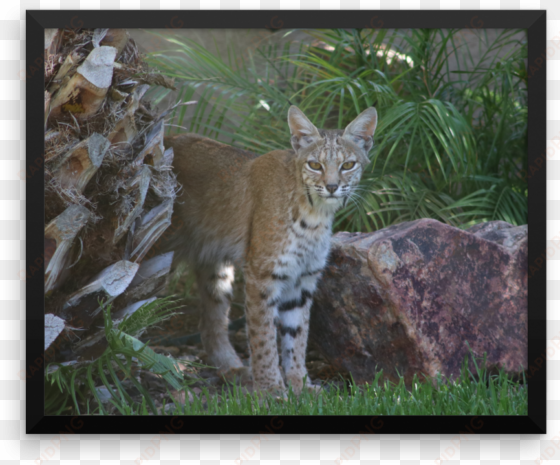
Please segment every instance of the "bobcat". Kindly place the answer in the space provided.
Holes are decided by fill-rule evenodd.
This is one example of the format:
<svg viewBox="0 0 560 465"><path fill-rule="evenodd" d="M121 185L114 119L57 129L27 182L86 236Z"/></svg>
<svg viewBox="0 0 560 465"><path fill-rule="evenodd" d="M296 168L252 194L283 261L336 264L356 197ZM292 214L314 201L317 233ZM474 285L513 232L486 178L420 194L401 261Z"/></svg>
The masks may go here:
<svg viewBox="0 0 560 465"><path fill-rule="evenodd" d="M246 312L253 381L255 390L284 393L289 382L297 395L304 389L317 389L307 377L306 387L302 382L307 373L305 359L312 297L328 256L333 218L336 210L345 204L358 185L364 168L369 162L368 153L373 144L373 136L377 122L377 113L374 107L366 109L343 130L318 130L297 106L291 106L287 112L293 150L276 150L258 157L252 154L194 134L182 134L164 139L166 147L173 147L175 155L174 167L184 192L175 208L184 224L172 242L178 256L188 260L194 266L203 307L199 325L202 341L210 363L224 372L242 370L243 365L228 339L227 327L235 265L243 266L245 278ZM281 359L285 381L280 370L276 336L277 329L281 336Z"/></svg>

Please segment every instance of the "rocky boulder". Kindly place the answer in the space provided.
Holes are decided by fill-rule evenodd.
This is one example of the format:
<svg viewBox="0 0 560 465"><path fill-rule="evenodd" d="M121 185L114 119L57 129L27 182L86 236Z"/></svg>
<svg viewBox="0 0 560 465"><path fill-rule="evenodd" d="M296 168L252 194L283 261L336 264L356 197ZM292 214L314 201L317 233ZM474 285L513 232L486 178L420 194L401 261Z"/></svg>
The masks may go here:
<svg viewBox="0 0 560 465"><path fill-rule="evenodd" d="M333 238L330 259L317 290L311 315L310 338L333 366L341 372L349 372L358 383L370 382L381 368L388 379L396 381L401 373L409 386L415 373L420 377L441 374L452 379L458 375L469 346L478 357L486 351L488 368L504 367L508 373L518 373L527 367L528 319L527 226L515 227L507 223L498 221L477 225L465 231L428 218L396 225L373 233L338 233Z"/></svg>

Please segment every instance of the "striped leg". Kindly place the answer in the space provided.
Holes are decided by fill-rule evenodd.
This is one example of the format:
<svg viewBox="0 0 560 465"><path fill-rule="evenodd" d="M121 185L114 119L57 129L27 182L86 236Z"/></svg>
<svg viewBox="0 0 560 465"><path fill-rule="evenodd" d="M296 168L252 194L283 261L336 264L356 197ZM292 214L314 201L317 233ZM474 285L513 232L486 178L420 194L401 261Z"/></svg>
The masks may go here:
<svg viewBox="0 0 560 465"><path fill-rule="evenodd" d="M309 323L310 310L312 303L312 292L304 288L296 288L293 293L290 293L288 299L281 302L278 306L279 328L281 336L282 360L282 364L286 377L287 383L291 383L295 393L299 394L303 388L303 379L307 374L305 363ZM312 385L308 375L306 386Z"/></svg>
<svg viewBox="0 0 560 465"><path fill-rule="evenodd" d="M199 267L196 271L198 287L203 309L200 316L199 328L203 345L209 359L209 364L217 367L224 373L230 369L243 367L242 363L231 344L228 337L228 329L230 304L229 300L233 293L232 285L234 278L234 268L229 264L219 264L215 266Z"/></svg>

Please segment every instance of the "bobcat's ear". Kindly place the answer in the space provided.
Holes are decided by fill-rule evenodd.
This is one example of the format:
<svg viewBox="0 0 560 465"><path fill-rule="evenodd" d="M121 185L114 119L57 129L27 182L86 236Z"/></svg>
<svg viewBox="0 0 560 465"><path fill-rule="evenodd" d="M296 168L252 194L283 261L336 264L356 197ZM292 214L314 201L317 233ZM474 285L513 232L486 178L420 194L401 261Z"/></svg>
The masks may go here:
<svg viewBox="0 0 560 465"><path fill-rule="evenodd" d="M308 146L317 142L321 137L317 129L304 114L300 109L293 105L289 107L288 116L288 122L291 134L292 134L291 141L292 147L296 152L300 149Z"/></svg>
<svg viewBox="0 0 560 465"><path fill-rule="evenodd" d="M363 148L366 154L370 151L373 145L373 137L377 124L377 112L374 107L370 107L358 115L346 128L343 135L344 138Z"/></svg>

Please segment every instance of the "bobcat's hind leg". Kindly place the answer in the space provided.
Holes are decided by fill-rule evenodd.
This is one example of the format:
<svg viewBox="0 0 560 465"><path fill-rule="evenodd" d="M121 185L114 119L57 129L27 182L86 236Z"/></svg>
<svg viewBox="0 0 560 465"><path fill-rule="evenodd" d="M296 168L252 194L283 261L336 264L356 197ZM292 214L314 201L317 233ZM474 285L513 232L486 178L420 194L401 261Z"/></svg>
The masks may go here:
<svg viewBox="0 0 560 465"><path fill-rule="evenodd" d="M208 356L208 364L218 367L221 372L226 372L232 369L243 367L242 362L229 341L228 332L230 301L233 292L234 268L230 263L222 263L214 266L202 266L197 268L196 272L198 287L202 302L202 309L200 315L199 328L204 349Z"/></svg>

